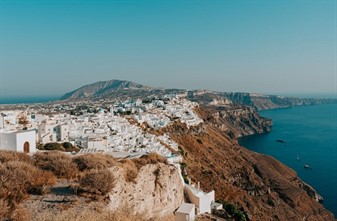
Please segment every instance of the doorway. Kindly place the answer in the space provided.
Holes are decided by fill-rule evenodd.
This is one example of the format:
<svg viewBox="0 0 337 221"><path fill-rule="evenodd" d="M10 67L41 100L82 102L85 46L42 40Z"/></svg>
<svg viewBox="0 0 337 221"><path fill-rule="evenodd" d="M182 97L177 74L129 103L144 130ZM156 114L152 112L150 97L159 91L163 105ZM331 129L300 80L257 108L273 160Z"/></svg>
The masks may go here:
<svg viewBox="0 0 337 221"><path fill-rule="evenodd" d="M23 148L24 146L23 150L24 148L24 153L29 153L29 151L30 147L29 142L25 142Z"/></svg>

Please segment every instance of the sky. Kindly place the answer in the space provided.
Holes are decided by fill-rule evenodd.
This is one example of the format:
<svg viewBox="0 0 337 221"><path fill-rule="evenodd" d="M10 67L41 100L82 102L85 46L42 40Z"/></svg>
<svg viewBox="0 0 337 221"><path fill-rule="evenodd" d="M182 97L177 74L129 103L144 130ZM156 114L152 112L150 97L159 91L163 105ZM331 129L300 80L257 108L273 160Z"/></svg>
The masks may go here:
<svg viewBox="0 0 337 221"><path fill-rule="evenodd" d="M189 0L180 1L94 0L0 0L0 97L51 96L60 96L86 84L113 79L127 80L151 86L169 88L202 89L278 94L321 93L337 93L336 54L337 5L336 0L288 0L204 0L195 1Z"/></svg>

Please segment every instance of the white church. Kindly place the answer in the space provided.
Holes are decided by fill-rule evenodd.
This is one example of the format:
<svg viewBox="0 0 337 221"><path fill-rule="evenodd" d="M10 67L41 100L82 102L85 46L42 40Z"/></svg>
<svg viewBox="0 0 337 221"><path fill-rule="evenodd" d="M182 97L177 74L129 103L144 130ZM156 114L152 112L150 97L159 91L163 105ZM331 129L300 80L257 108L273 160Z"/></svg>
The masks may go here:
<svg viewBox="0 0 337 221"><path fill-rule="evenodd" d="M8 132L9 133L4 132L0 133L0 149L3 150L7 150L20 152L31 153L35 153L36 151L36 131L34 130L22 130L24 131Z"/></svg>

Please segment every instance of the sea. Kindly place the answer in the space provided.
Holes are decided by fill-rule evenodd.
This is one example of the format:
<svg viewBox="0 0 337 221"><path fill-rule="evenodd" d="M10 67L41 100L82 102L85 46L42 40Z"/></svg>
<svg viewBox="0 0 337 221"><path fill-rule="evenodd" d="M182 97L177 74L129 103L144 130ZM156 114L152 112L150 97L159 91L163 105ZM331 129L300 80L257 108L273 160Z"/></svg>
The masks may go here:
<svg viewBox="0 0 337 221"><path fill-rule="evenodd" d="M25 104L40 103L44 103L58 100L61 97L59 96L45 96L41 97L0 97L0 105L3 104Z"/></svg>
<svg viewBox="0 0 337 221"><path fill-rule="evenodd" d="M289 108L260 111L260 115L272 119L273 123L271 132L266 134L253 135L240 138L239 141L240 145L256 152L272 156L296 171L299 177L314 188L324 199L323 203L325 207L337 216L337 104L322 104L324 105L301 106ZM277 139L284 140L286 143L276 142ZM304 165L307 165L311 168L305 168Z"/></svg>

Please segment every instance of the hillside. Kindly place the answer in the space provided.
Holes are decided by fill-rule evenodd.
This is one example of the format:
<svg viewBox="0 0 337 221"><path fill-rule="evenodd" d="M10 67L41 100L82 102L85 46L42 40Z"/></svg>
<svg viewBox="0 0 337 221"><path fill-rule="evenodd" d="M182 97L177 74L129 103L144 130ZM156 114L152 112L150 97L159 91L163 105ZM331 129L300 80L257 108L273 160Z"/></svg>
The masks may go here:
<svg viewBox="0 0 337 221"><path fill-rule="evenodd" d="M265 132L269 130L268 123L254 114L253 110L247 109L240 112L224 115L213 109L197 109L199 115L204 119L205 123L196 127L187 128L184 124L176 124L164 130L179 144L184 157L185 169L186 173L194 183L200 182L201 188L207 192L213 189L216 190L216 199L234 203L238 208L242 208L252 220L291 220L296 221L309 220L313 221L328 220L335 220L331 212L325 209L323 205L318 202L322 199L315 191L315 190L298 178L296 172L286 166L272 157L256 153L239 146L231 131L238 135L250 134L253 132ZM235 125L239 126L240 130L235 130Z"/></svg>
<svg viewBox="0 0 337 221"><path fill-rule="evenodd" d="M124 90L139 90L141 89L146 90L151 88L143 85L128 81L118 80L111 80L109 81L102 81L87 85L81 87L75 90L64 95L59 99L64 100L70 99L71 100L76 99L80 99L89 97L98 96L111 93L115 91Z"/></svg>
<svg viewBox="0 0 337 221"><path fill-rule="evenodd" d="M156 154L152 154L131 160L118 160L108 155L96 154L91 154L76 156L69 155L58 152L39 152L32 156L22 153L6 151L0 151L0 220L19 221L43 221L47 220L54 221L72 221L81 220L94 221L98 220L131 221L159 220L164 221L171 221L175 210L183 202L183 186L178 169L174 166L167 163L166 159Z"/></svg>

